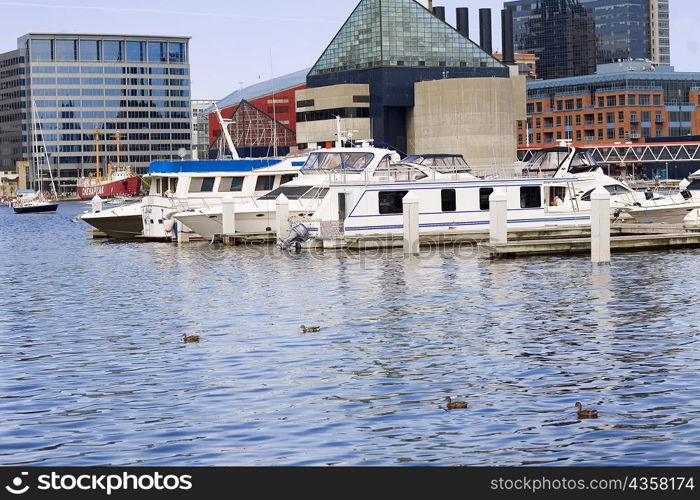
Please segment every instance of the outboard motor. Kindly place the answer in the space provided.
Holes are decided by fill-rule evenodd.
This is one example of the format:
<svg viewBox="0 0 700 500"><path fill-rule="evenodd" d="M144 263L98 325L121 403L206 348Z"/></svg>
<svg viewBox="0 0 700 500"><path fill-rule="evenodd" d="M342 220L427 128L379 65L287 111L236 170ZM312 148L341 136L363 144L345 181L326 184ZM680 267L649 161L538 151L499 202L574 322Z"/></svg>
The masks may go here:
<svg viewBox="0 0 700 500"><path fill-rule="evenodd" d="M299 244L308 240L310 236L308 229L304 224L298 224L290 230L288 238L278 243L279 248L286 249L296 243Z"/></svg>
<svg viewBox="0 0 700 500"><path fill-rule="evenodd" d="M653 200L654 198L654 193L649 189L647 189L644 194L645 194L645 199L648 200Z"/></svg>
<svg viewBox="0 0 700 500"><path fill-rule="evenodd" d="M681 193L682 197L686 200L688 200L692 199L693 195L692 194L688 189L685 189L681 191Z"/></svg>

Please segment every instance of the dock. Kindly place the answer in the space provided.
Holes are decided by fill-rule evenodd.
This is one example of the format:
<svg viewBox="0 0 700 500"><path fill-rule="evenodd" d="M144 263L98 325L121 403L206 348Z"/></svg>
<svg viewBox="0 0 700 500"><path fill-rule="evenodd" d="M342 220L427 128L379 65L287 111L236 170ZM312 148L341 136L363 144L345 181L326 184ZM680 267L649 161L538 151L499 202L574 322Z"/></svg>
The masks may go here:
<svg viewBox="0 0 700 500"><path fill-rule="evenodd" d="M700 248L700 228L677 225L651 224L616 224L611 227L610 250L615 253L654 250L664 250L684 248ZM590 230L587 235L583 230L577 237L560 238L514 239L504 243L481 242L478 246L480 254L494 259L501 258L512 258L543 255L585 254L591 252Z"/></svg>

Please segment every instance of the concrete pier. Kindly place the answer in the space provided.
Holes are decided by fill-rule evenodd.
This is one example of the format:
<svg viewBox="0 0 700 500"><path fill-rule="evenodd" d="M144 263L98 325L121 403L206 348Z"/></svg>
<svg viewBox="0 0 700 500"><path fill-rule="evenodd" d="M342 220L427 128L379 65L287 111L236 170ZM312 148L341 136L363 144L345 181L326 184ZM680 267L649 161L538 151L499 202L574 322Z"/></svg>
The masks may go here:
<svg viewBox="0 0 700 500"><path fill-rule="evenodd" d="M276 198L276 210L275 214L276 224L276 234L278 239L282 239L286 238L290 228L289 221L289 199L282 193Z"/></svg>
<svg viewBox="0 0 700 500"><path fill-rule="evenodd" d="M98 195L96 195L92 198L91 203L92 214L93 213L97 213L103 211L103 207L104 203L103 199Z"/></svg>
<svg viewBox="0 0 700 500"><path fill-rule="evenodd" d="M611 259L611 246L610 193L602 186L598 186L591 194L591 259L593 263L609 263Z"/></svg>
<svg viewBox="0 0 700 500"><path fill-rule="evenodd" d="M404 197L402 201L403 207L403 241L404 255L419 255L420 251L419 228L419 201L416 195L409 191Z"/></svg>
<svg viewBox="0 0 700 500"><path fill-rule="evenodd" d="M489 197L489 221L490 243L495 244L504 244L508 242L507 201L507 196L504 188L496 188Z"/></svg>
<svg viewBox="0 0 700 500"><path fill-rule="evenodd" d="M236 232L235 210L236 200L230 196L226 196L222 201L222 236L233 236Z"/></svg>

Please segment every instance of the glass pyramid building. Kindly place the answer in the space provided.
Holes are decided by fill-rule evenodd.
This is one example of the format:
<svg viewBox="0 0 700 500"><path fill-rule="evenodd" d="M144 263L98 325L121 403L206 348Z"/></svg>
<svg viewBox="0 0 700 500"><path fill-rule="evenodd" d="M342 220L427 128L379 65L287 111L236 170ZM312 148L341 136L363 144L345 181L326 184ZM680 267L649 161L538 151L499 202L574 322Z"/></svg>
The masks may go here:
<svg viewBox="0 0 700 500"><path fill-rule="evenodd" d="M382 67L399 67L504 68L502 64L485 52L476 44L436 17L416 0L361 0L351 15L311 70L309 76L325 75L339 72Z"/></svg>

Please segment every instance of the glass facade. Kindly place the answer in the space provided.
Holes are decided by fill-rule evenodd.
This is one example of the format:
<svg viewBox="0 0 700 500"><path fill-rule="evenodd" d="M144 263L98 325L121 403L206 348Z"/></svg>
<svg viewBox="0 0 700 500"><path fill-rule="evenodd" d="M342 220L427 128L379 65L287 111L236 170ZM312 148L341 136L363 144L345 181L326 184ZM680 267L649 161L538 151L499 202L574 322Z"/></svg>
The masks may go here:
<svg viewBox="0 0 700 500"><path fill-rule="evenodd" d="M484 52L475 44L435 17L417 2L402 0L363 0L356 8L309 74L316 75L377 67L483 67L502 68L501 64Z"/></svg>
<svg viewBox="0 0 700 500"><path fill-rule="evenodd" d="M601 64L630 59L645 59L664 65L670 65L669 0L517 0L505 2L505 6L513 11L516 50L524 52L535 52L546 45L547 30L539 30L539 34L532 32L551 15L552 9L560 9L564 7L571 9L583 8L594 21L596 63ZM564 53L560 51L556 57L573 57L573 52ZM581 27L574 22L569 28L577 30ZM538 60L538 71L543 63Z"/></svg>
<svg viewBox="0 0 700 500"><path fill-rule="evenodd" d="M121 131L121 161L134 167L140 173L144 173L150 161L161 159L176 159L179 148L191 149L190 83L187 56L188 39L180 37L163 38L78 35L70 39L63 35L26 35L18 40L19 51L29 52L31 58L20 67L26 75L15 83L22 91L24 98L18 100L17 107L25 112L13 117L13 129L22 129L21 148L24 154L6 160L12 163L33 154L42 162L43 154L36 153L37 144L51 154L51 162L57 169L63 191L73 192L76 178L95 170L96 131L99 131L102 169L116 161L115 131ZM1 154L0 162L6 162Z"/></svg>

